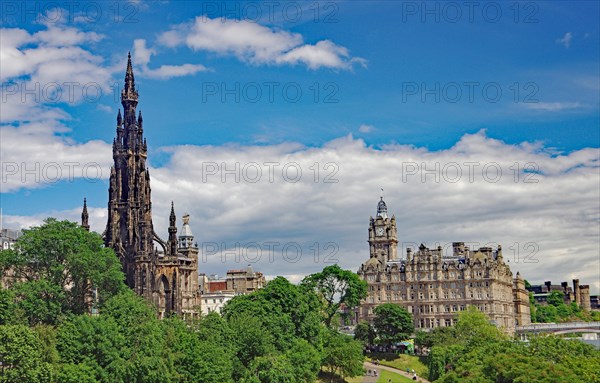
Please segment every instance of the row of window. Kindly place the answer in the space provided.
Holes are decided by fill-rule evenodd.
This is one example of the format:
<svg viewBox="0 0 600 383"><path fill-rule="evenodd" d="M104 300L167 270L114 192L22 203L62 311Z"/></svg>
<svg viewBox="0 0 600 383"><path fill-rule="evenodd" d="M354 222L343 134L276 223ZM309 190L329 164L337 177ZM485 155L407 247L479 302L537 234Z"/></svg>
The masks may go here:
<svg viewBox="0 0 600 383"><path fill-rule="evenodd" d="M477 271L465 277L464 272L443 272L443 279L471 279L480 278L484 277L484 271ZM402 268L401 273L385 274L381 275L381 281L399 281L397 280L406 281L406 274ZM436 273L418 273L419 279L438 280ZM365 278L369 281L376 281L376 274L368 274Z"/></svg>

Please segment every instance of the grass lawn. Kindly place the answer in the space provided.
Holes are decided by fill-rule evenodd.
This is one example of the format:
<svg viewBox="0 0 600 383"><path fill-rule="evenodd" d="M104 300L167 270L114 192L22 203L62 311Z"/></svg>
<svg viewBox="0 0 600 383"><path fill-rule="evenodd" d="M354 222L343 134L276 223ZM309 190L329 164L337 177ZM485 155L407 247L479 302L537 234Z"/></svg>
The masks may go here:
<svg viewBox="0 0 600 383"><path fill-rule="evenodd" d="M403 383L414 382L413 380L405 377L399 374L394 373L386 370L381 370L381 373L377 383L389 383L390 378L392 383Z"/></svg>
<svg viewBox="0 0 600 383"><path fill-rule="evenodd" d="M424 357L402 354L398 355L394 354L379 354L373 353L365 360L371 361L371 359L377 359L381 365L392 367L405 371L407 368L414 369L418 376L427 377L428 375L428 368Z"/></svg>

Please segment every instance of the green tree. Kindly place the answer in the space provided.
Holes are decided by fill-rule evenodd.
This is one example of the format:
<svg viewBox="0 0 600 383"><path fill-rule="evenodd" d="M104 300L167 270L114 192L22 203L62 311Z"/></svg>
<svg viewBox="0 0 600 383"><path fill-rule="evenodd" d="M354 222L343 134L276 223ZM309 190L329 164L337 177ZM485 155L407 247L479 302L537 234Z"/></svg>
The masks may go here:
<svg viewBox="0 0 600 383"><path fill-rule="evenodd" d="M322 364L331 373L332 379L336 374L344 378L357 376L363 374L363 361L362 344L348 336L331 330L327 335L323 351Z"/></svg>
<svg viewBox="0 0 600 383"><path fill-rule="evenodd" d="M57 367L55 381L62 383L97 383L98 381L95 377L95 370L91 367L85 364L62 364Z"/></svg>
<svg viewBox="0 0 600 383"><path fill-rule="evenodd" d="M275 352L273 334L265 329L260 318L243 313L230 318L229 324L231 328L236 335L235 340L236 344L237 356L243 365L248 368L253 360L258 357L268 355Z"/></svg>
<svg viewBox="0 0 600 383"><path fill-rule="evenodd" d="M375 340L376 334L375 330L371 324L366 321L360 321L356 326L354 332L354 339L361 342L365 345L369 345L373 344Z"/></svg>
<svg viewBox="0 0 600 383"><path fill-rule="evenodd" d="M559 291L552 291L547 298L547 303L550 305L557 307L564 305L564 293Z"/></svg>
<svg viewBox="0 0 600 383"><path fill-rule="evenodd" d="M117 324L113 318L103 315L95 317L80 315L62 323L57 329L57 347L62 365L67 365L61 373L73 378L86 372L94 371L93 378L100 382L124 382L124 370L126 362L125 358L127 351L126 339L120 332Z"/></svg>
<svg viewBox="0 0 600 383"><path fill-rule="evenodd" d="M414 326L412 317L405 308L399 305L391 303L385 303L376 307L375 312L374 327L380 340L387 345L405 340L414 332Z"/></svg>
<svg viewBox="0 0 600 383"><path fill-rule="evenodd" d="M108 300L102 308L99 316L78 315L62 323L58 330L58 348L61 362L69 364L86 364L96 372L95 377L99 382L134 382L155 383L170 382L174 375L174 363L165 332L164 323L157 319L156 313L143 298L136 296L130 289Z"/></svg>
<svg viewBox="0 0 600 383"><path fill-rule="evenodd" d="M230 324L231 328L239 325L232 322L236 317L243 315L256 318L258 326L269 334L270 341L279 352L285 352L291 347L295 338L299 337L308 341L314 346L319 348L322 341L322 329L319 311L320 304L314 293L301 287L293 285L284 278L279 277L268 283L263 289L244 296L238 296L227 303L223 310L223 316Z"/></svg>
<svg viewBox="0 0 600 383"><path fill-rule="evenodd" d="M14 249L0 252L0 274L6 275L10 272L19 305L18 310L22 310L24 316L31 324L44 323L55 324L63 314L81 314L89 311L93 294L97 292L101 302L118 293L123 287L124 278L119 261L111 249L105 247L99 234L84 230L76 223L48 218L43 225L26 230L16 243Z"/></svg>
<svg viewBox="0 0 600 383"><path fill-rule="evenodd" d="M44 361L54 366L59 361L59 357L57 349L56 329L54 327L47 325L39 325L33 328L33 329L37 336L40 341L40 351Z"/></svg>
<svg viewBox="0 0 600 383"><path fill-rule="evenodd" d="M495 325L491 323L488 317L474 306L468 306L466 310L460 313L454 331L457 340L468 348L485 343L506 339L506 336Z"/></svg>
<svg viewBox="0 0 600 383"><path fill-rule="evenodd" d="M315 381L321 366L321 356L314 346L305 340L300 338L295 340L294 344L290 350L285 354L290 363L297 382L302 383L311 383Z"/></svg>
<svg viewBox="0 0 600 383"><path fill-rule="evenodd" d="M18 321L28 323L31 327L40 324L55 324L65 315L63 310L66 295L64 289L57 285L45 279L41 279L15 283L12 287L15 301L14 308L15 317Z"/></svg>
<svg viewBox="0 0 600 383"><path fill-rule="evenodd" d="M326 266L321 272L307 276L302 282L304 286L315 291L323 303L323 308L324 322L327 327L331 327L333 319L342 304L348 308L352 308L358 306L361 300L367 297L367 286L366 282L360 279L357 274L350 271L341 269L338 265Z"/></svg>
<svg viewBox="0 0 600 383"><path fill-rule="evenodd" d="M43 358L40 352L41 347L39 339L34 331L23 325L4 325L0 327L0 383L20 383L24 382L35 383L43 383L51 381L51 366L43 361Z"/></svg>
<svg viewBox="0 0 600 383"><path fill-rule="evenodd" d="M273 355L269 356L262 356L253 360L249 368L246 372L246 376L240 381L243 383L299 383L299 382L293 372L293 367L288 359L282 355Z"/></svg>
<svg viewBox="0 0 600 383"><path fill-rule="evenodd" d="M15 321L15 317L14 292L11 290L3 288L0 284L0 325L9 324L13 324Z"/></svg>
<svg viewBox="0 0 600 383"><path fill-rule="evenodd" d="M224 318L215 312L212 312L203 317L190 328L198 334L199 339L202 341L211 341L222 345L232 350L234 343L234 337L235 335Z"/></svg>
<svg viewBox="0 0 600 383"><path fill-rule="evenodd" d="M177 317L163 320L162 324L166 334L165 352L173 359L173 382L217 382L228 383L232 382L232 365L233 350L221 343L222 338L218 333L216 336L207 338L201 337L196 328L187 324ZM168 358L167 354L163 358Z"/></svg>
<svg viewBox="0 0 600 383"><path fill-rule="evenodd" d="M544 305L537 305L536 308L536 322L543 323L552 323L558 321L558 311L556 307L552 305L542 306Z"/></svg>

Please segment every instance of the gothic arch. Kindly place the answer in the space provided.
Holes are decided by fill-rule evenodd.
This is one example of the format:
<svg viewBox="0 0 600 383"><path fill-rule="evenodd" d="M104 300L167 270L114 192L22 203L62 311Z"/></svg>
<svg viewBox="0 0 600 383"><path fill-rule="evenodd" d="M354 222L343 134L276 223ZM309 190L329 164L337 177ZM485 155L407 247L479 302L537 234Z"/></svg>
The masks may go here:
<svg viewBox="0 0 600 383"><path fill-rule="evenodd" d="M159 301L164 295L164 311L165 315L170 314L174 309L174 302L173 295L174 292L168 279L163 273L158 278L156 282L157 288L159 295Z"/></svg>

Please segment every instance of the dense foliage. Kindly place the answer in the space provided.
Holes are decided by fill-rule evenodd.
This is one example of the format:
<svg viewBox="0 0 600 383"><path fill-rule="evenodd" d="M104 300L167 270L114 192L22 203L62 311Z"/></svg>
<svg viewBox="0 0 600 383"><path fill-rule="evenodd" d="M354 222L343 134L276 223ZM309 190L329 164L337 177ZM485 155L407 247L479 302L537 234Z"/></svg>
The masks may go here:
<svg viewBox="0 0 600 383"><path fill-rule="evenodd" d="M396 304L386 303L376 307L375 311L374 328L379 339L382 344L388 345L406 340L414 333L414 326L412 317L405 308Z"/></svg>
<svg viewBox="0 0 600 383"><path fill-rule="evenodd" d="M574 301L567 305L564 302L564 293L559 291L552 291L547 298L547 304L545 305L539 304L534 301L532 292L530 295L530 301L531 321L534 323L552 323L574 321L600 321L600 312L594 311L583 311Z"/></svg>
<svg viewBox="0 0 600 383"><path fill-rule="evenodd" d="M124 286L119 261L111 250L103 247L101 238L80 228L74 223L49 219L42 226L25 232L13 251L0 252L0 272L12 278L8 288L0 288L0 383L24 382L37 383L175 383L179 382L258 383L313 383L322 368L341 376L349 377L362 374L362 344L331 329L330 302L323 299L322 291L314 284L293 285L282 276L272 280L262 289L250 294L233 298L226 306L222 316L213 313L193 321L184 321L176 316L158 321L155 308ZM354 281L350 279L343 301L352 303L359 292L353 290ZM97 305L100 315L88 315L93 305ZM88 298L96 291L99 298L95 303Z"/></svg>
<svg viewBox="0 0 600 383"><path fill-rule="evenodd" d="M113 296L123 289L123 276L120 263L112 250L104 247L102 239L98 234L86 231L73 222L49 219L41 226L26 230L16 243L14 250L5 250L0 252L0 275L11 281L9 291L0 291L0 324L25 322L32 326L43 323L56 324L67 315L88 313L93 303L89 298L96 292L99 299L98 305Z"/></svg>
<svg viewBox="0 0 600 383"><path fill-rule="evenodd" d="M352 308L358 306L361 300L366 298L367 294L367 283L356 274L350 271L341 269L338 265L333 265L324 268L321 272L307 276L302 282L303 286L315 292L322 301L322 311L325 323L329 327L333 325L335 316L343 305L347 308Z"/></svg>
<svg viewBox="0 0 600 383"><path fill-rule="evenodd" d="M527 342L520 342L509 338L488 321L486 316L473 307L469 307L467 311L460 313L457 326L437 328L428 334L418 333L418 342L431 347L429 362L430 379L442 383L519 383L532 382L541 383L600 382L600 351L579 341L567 340L554 336L533 337Z"/></svg>

